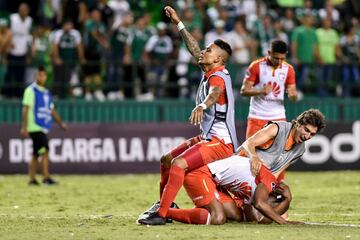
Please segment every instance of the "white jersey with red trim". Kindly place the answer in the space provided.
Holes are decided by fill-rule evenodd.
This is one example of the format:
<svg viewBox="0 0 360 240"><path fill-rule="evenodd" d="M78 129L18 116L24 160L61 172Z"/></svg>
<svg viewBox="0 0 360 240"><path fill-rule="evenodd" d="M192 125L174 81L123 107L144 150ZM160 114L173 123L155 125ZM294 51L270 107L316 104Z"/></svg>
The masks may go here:
<svg viewBox="0 0 360 240"><path fill-rule="evenodd" d="M264 85L272 85L272 91L266 95L252 96L250 102L249 114L248 117L258 119L264 120L268 120L285 119L286 117L285 113L284 100L285 89L288 84L295 84L295 73L293 68L290 64L283 62L279 67L275 68L270 64L268 58L263 58L253 62L249 67L247 71L246 76L244 80L254 82L254 88L260 89L264 87Z"/></svg>
<svg viewBox="0 0 360 240"><path fill-rule="evenodd" d="M222 187L227 190L236 197L243 199L245 204L249 204L252 202L254 193L256 188L255 178L252 175L250 169L250 163L249 158L234 155L230 157L222 160L213 162L207 165L210 171L214 175L214 179L218 185Z"/></svg>

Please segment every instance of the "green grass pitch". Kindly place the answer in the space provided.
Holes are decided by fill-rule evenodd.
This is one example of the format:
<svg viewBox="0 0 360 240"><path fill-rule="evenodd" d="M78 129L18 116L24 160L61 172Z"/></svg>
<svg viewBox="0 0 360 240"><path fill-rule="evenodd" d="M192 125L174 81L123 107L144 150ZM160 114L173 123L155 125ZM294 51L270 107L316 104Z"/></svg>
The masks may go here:
<svg viewBox="0 0 360 240"><path fill-rule="evenodd" d="M27 186L27 175L10 175L0 176L0 239L149 239L259 239L263 240L272 239L314 239L355 240L360 239L360 171L341 171L337 172L288 172L286 179L292 190L293 200L289 213L290 219L316 223L318 225L282 226L276 224L266 225L236 223L232 222L221 226L202 226L174 223L163 226L143 226L135 224L138 215L149 207L154 201L158 200L158 175L117 175L53 176L61 183L57 186L47 186L31 187ZM183 208L190 208L192 204L182 189L175 201Z"/></svg>

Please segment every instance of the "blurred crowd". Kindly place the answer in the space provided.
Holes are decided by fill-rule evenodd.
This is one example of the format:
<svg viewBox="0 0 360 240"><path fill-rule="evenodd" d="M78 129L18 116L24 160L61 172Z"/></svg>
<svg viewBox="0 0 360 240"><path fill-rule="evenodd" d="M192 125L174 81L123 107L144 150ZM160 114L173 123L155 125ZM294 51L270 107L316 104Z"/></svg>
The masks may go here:
<svg viewBox="0 0 360 240"><path fill-rule="evenodd" d="M126 98L142 100L151 100L155 98L193 98L202 73L192 59L180 37L176 27L170 23L163 10L167 4L175 7L187 28L202 47L218 38L226 40L232 46L233 54L228 68L233 78L234 91L238 93L248 64L253 60L267 55L269 44L273 39L282 39L289 44L288 62L295 66L298 89L305 94L324 97L329 96L355 97L360 95L360 68L359 64L360 52L360 2L356 0L272 0L265 1L243 0L180 0L174 1L136 0L53 0L21 1L0 1L0 97L13 98L20 98L26 85L33 81L35 68L40 65L45 66L50 76L49 87L56 98L84 98L88 100L121 100Z"/></svg>

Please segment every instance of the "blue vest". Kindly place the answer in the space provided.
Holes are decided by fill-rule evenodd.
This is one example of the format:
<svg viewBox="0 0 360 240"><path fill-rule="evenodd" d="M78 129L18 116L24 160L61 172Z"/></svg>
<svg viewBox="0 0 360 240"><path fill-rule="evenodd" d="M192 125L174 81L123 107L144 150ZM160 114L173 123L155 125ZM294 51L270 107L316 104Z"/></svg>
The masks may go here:
<svg viewBox="0 0 360 240"><path fill-rule="evenodd" d="M32 88L34 92L35 99L34 108L34 115L35 123L46 130L50 129L52 125L52 117L51 113L52 111L51 107L52 103L52 97L51 93L47 90L45 91L41 91L37 88L35 84L33 84Z"/></svg>

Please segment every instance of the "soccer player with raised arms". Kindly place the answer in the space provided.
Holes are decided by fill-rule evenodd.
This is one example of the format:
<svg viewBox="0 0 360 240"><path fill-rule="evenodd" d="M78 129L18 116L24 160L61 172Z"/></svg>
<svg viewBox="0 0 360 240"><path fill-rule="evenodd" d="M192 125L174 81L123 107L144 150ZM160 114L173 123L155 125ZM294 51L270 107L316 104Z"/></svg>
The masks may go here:
<svg viewBox="0 0 360 240"><path fill-rule="evenodd" d="M235 127L234 99L230 75L225 68L225 64L231 55L232 51L229 44L219 39L208 45L205 49L201 50L197 42L186 29L173 8L167 6L165 9L167 15L177 27L189 51L195 59L202 70L204 74L198 89L196 99L196 105L189 118L190 123L196 125L200 125L201 135L190 139L164 155L161 159L160 206L157 211L149 215L147 221L151 224L161 224L166 221L165 217L177 193L183 184L185 173L192 170L200 167L211 162L231 156L237 147L237 139Z"/></svg>

